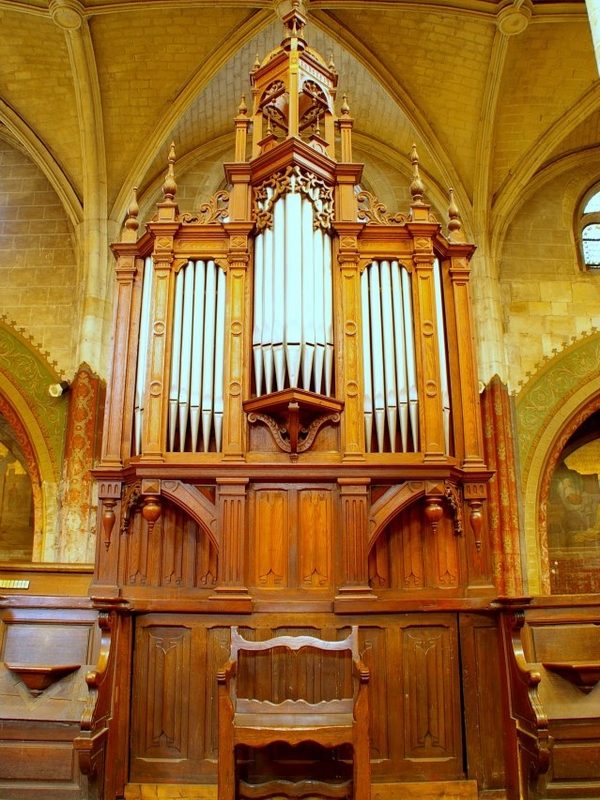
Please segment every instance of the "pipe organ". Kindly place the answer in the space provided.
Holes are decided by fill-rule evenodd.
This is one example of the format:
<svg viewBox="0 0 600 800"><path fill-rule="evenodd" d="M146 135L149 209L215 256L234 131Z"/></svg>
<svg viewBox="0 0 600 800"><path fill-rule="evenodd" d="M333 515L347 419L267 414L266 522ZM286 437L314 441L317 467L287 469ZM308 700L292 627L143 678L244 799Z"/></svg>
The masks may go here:
<svg viewBox="0 0 600 800"><path fill-rule="evenodd" d="M370 668L370 733L374 781L467 780L469 753L500 735L490 724L498 698L491 691L472 691L472 676L497 674L495 622L485 614L495 593L486 522L486 485L490 477L484 461L469 293L471 246L465 241L457 209L451 200L447 228L433 216L424 194L416 148L411 152L410 208L393 214L361 186L362 166L352 160L352 116L345 96L336 115L337 71L306 44L300 6L294 1L285 18L283 44L250 70L251 104L242 99L235 118L235 158L224 165L225 185L195 213L179 213L176 154L171 146L161 202L141 233L134 199L117 244L114 349L107 399L101 461L95 471L99 500L97 564L91 591L97 605L115 614L119 657L134 668L117 671L113 709L120 733L109 736L106 781L117 792L129 781L210 783L216 780L216 673L226 658L231 625L255 635L294 631L341 638L355 624ZM467 717L460 713L462 694L474 697ZM493 789L494 776L476 776Z"/></svg>

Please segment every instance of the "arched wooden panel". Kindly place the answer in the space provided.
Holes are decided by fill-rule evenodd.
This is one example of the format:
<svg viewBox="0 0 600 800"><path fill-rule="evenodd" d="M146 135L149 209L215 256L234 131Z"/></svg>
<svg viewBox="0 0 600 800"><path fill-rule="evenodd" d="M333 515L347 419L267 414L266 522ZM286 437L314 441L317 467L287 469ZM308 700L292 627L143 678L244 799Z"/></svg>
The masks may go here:
<svg viewBox="0 0 600 800"><path fill-rule="evenodd" d="M173 503L164 500L161 514L151 531L138 508L133 514L125 536L125 542L120 551L121 559L120 569L125 585L143 587L214 588L217 576L217 552L212 542L195 520Z"/></svg>

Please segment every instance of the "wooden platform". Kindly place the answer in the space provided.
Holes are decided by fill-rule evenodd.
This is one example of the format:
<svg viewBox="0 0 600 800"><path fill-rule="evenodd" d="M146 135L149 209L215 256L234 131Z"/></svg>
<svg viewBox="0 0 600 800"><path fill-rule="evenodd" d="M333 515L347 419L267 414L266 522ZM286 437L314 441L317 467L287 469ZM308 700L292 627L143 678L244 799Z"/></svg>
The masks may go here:
<svg viewBox="0 0 600 800"><path fill-rule="evenodd" d="M372 784L372 800L478 800L477 785L475 781L456 781L454 782L432 782L381 784ZM167 784L132 784L127 785L125 789L125 800L217 800L217 786L213 784L201 785Z"/></svg>

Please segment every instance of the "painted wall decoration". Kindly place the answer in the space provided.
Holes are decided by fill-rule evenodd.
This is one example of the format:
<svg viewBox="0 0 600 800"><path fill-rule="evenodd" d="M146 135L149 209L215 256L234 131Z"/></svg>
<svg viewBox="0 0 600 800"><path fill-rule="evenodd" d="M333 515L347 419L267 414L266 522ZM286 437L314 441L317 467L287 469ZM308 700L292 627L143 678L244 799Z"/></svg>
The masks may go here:
<svg viewBox="0 0 600 800"><path fill-rule="evenodd" d="M551 479L547 507L547 527L551 590L553 594L600 592L600 441L599 412L595 412L573 435L561 453Z"/></svg>
<svg viewBox="0 0 600 800"><path fill-rule="evenodd" d="M26 460L18 444L10 434L10 427L4 417L0 416L0 561L10 562L21 561L30 561L32 557L34 533L34 509L32 483L27 467Z"/></svg>

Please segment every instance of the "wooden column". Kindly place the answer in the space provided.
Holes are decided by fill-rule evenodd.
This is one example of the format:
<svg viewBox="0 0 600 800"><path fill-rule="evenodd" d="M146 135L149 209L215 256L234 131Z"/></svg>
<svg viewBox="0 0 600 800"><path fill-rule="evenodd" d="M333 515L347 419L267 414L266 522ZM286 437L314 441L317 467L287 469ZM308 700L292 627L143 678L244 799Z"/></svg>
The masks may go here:
<svg viewBox="0 0 600 800"><path fill-rule="evenodd" d="M96 473L95 477L98 485L98 516L95 572L90 593L93 597L113 598L119 596L119 587L118 564L119 560L122 481L112 476L103 476Z"/></svg>
<svg viewBox="0 0 600 800"><path fill-rule="evenodd" d="M363 597L367 596L374 598L368 582L368 555L367 551L368 535L368 513L369 497L368 488L371 482L369 478L339 478L338 483L340 490L343 542L344 583L339 592L339 596L345 598L358 596Z"/></svg>
<svg viewBox="0 0 600 800"><path fill-rule="evenodd" d="M102 455L102 464L111 467L119 467L131 452L123 452L124 424L131 427L132 413L131 403L126 403L126 390L128 377L131 373L135 374L135 368L137 352L136 347L137 342L132 333L137 333L138 325L133 323L134 317L135 278L138 270L138 245L134 242L120 242L112 247L117 259L116 278L117 282L115 303L114 334L113 354L110 374L107 384L106 406L103 430ZM130 442L130 436L125 438Z"/></svg>
<svg viewBox="0 0 600 800"><path fill-rule="evenodd" d="M421 404L420 423L420 449L424 454L424 461L443 461L447 459L445 452L438 336L436 317L435 292L433 269L434 257L430 239L415 232L416 251L413 256L415 271L415 279L413 287L413 295L415 307L415 336L418 353L419 376Z"/></svg>
<svg viewBox="0 0 600 800"><path fill-rule="evenodd" d="M464 252L451 257L450 270L453 298L454 318L457 329L455 334L458 345L456 349L459 368L462 412L461 416L464 427L464 453L463 468L467 470L480 470L485 467L483 453L483 436L474 347L472 335L473 330L471 301L469 287L470 270L468 258L473 248L467 244L468 253ZM471 332L467 340L465 330Z"/></svg>
<svg viewBox="0 0 600 800"><path fill-rule="evenodd" d="M219 581L213 597L218 600L239 598L245 600L249 600L248 590L245 584L245 551L247 536L246 513L246 494L248 479L242 478L217 478L217 504L219 509L220 529L219 572Z"/></svg>
<svg viewBox="0 0 600 800"><path fill-rule="evenodd" d="M339 308L339 350L337 361L338 396L344 401L344 407L342 434L342 447L344 460L364 460L365 444L362 378L362 357L360 327L360 284L359 257L357 237L363 226L357 223L337 223L336 227L339 237L339 248L338 257L339 271L338 292L335 305Z"/></svg>
<svg viewBox="0 0 600 800"><path fill-rule="evenodd" d="M169 318L171 287L172 282L171 271L174 236L179 226L178 222L162 223L158 222L148 224L155 237L155 246L153 256L154 275L152 285L151 306L151 326L148 346L147 373L144 394L145 419L142 434L142 461L164 461L163 455L166 442L165 383L169 377Z"/></svg>
<svg viewBox="0 0 600 800"><path fill-rule="evenodd" d="M227 295L228 301L226 322L224 407L223 456L226 460L244 460L246 449L246 425L243 407L243 387L249 384L249 367L246 365L252 315L249 297L250 291L248 284L249 248L248 235L253 223L241 222L226 224L230 237L228 259L229 265L227 277Z"/></svg>

